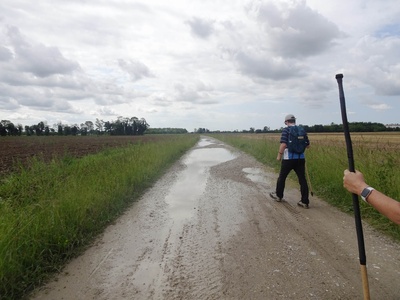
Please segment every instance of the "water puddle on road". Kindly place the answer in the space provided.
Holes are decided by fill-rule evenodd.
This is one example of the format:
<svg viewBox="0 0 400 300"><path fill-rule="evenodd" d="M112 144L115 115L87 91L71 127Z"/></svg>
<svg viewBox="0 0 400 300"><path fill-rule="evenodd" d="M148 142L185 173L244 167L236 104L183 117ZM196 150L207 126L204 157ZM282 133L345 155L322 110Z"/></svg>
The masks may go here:
<svg viewBox="0 0 400 300"><path fill-rule="evenodd" d="M189 152L182 162L187 166L179 175L178 179L171 188L165 200L169 205L169 212L174 221L184 220L191 217L195 211L196 207L196 201L204 192L209 174L209 168L237 157L225 148L201 148L213 144L214 143L202 138L196 146L199 147Z"/></svg>
<svg viewBox="0 0 400 300"><path fill-rule="evenodd" d="M198 142L197 147L203 147L208 146L216 143L214 143L214 142L208 139L202 139Z"/></svg>
<svg viewBox="0 0 400 300"><path fill-rule="evenodd" d="M262 183L266 181L265 174L266 173L262 170L258 168L244 168L243 171L246 175L247 178L256 183Z"/></svg>

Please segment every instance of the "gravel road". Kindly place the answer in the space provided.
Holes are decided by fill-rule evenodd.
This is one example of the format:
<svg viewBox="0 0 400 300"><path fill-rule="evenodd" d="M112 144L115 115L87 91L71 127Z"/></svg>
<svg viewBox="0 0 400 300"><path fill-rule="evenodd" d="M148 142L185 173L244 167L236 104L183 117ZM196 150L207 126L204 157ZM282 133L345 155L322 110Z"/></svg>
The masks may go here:
<svg viewBox="0 0 400 300"><path fill-rule="evenodd" d="M363 299L363 295L355 229L353 217L337 210L316 197L311 197L310 210L296 206L300 196L296 183L288 183L285 195L286 201L279 203L269 198L268 193L274 189L277 174L247 155L211 138L204 137L180 160L122 216L104 232L86 252L69 263L55 279L34 293L30 299ZM382 236L364 223L364 234L371 299L400 299L400 245Z"/></svg>

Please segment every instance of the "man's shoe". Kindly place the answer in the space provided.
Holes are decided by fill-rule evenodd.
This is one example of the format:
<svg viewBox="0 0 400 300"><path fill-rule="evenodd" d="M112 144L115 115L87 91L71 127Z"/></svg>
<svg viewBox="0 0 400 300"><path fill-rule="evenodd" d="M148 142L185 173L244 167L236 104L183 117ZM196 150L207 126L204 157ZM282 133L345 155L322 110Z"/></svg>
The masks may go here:
<svg viewBox="0 0 400 300"><path fill-rule="evenodd" d="M301 201L300 200L297 204L297 205L306 209L310 208L309 207L309 205L304 203Z"/></svg>
<svg viewBox="0 0 400 300"><path fill-rule="evenodd" d="M279 198L276 194L276 192L272 192L269 194L271 198L275 199L277 202L281 202L282 200L282 198Z"/></svg>

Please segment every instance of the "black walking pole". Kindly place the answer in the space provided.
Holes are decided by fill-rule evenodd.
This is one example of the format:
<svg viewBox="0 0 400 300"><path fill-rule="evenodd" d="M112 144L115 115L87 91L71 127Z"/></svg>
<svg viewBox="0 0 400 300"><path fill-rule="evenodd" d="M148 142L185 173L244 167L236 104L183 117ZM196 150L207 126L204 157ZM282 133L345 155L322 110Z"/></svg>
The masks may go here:
<svg viewBox="0 0 400 300"><path fill-rule="evenodd" d="M361 267L361 273L363 286L364 298L366 300L370 300L368 278L367 274L365 249L363 233L360 211L358 195L353 193L352 195L354 212L358 243L360 265ZM336 79L338 83L341 112L343 122L343 126L346 144L349 168L349 172L355 172L354 160L353 156L353 152L351 140L347 118L345 99L342 82L343 74L337 74Z"/></svg>

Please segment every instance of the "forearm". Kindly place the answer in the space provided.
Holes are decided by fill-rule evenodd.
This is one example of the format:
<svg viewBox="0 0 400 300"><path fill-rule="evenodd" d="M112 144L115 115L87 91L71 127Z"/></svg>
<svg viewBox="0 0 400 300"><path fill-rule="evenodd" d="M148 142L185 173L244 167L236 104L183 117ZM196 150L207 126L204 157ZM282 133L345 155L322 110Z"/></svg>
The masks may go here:
<svg viewBox="0 0 400 300"><path fill-rule="evenodd" d="M376 190L375 190L371 192L366 201L377 210L384 215L394 222L398 224L400 224L400 202L397 201L391 198Z"/></svg>
<svg viewBox="0 0 400 300"><path fill-rule="evenodd" d="M286 148L286 143L281 143L278 150L277 160L281 160L282 154L283 156L284 151Z"/></svg>
<svg viewBox="0 0 400 300"><path fill-rule="evenodd" d="M286 143L281 143L278 151L279 151L280 154L284 154L283 153L287 146Z"/></svg>

